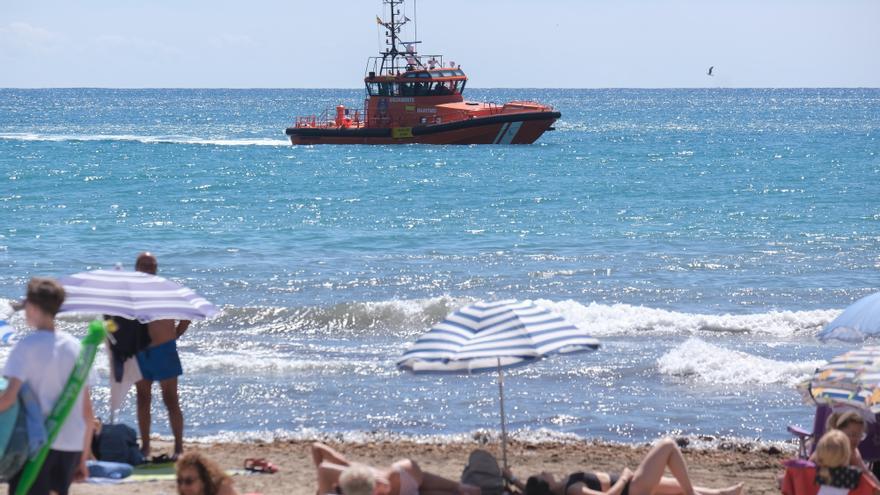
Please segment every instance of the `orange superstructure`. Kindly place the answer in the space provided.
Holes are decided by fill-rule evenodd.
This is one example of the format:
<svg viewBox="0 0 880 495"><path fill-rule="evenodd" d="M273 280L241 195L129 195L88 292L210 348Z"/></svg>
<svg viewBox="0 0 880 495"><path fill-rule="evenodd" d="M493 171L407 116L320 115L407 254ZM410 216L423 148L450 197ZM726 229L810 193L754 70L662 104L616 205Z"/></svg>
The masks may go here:
<svg viewBox="0 0 880 495"><path fill-rule="evenodd" d="M334 112L325 112L324 116L301 116L285 131L293 144L395 144L416 143L439 144L527 144L533 142L551 127L561 114L549 106L533 102L517 101L499 104L465 101L463 92L468 79L460 67L451 62L445 65L441 55L420 55L414 50L419 41L400 42L401 27L410 20L401 14L399 6L404 0L382 0L390 9L390 21L377 20L386 30L389 48L376 57L371 57L365 79L366 97L363 110L337 106ZM405 51L399 51L397 46L405 46Z"/></svg>

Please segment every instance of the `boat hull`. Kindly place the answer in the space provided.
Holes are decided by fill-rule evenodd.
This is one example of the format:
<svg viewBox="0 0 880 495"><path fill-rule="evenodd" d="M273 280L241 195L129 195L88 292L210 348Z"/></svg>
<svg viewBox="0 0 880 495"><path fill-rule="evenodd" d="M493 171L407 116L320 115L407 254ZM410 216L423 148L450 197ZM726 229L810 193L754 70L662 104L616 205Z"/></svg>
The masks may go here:
<svg viewBox="0 0 880 495"><path fill-rule="evenodd" d="M547 111L543 112L522 112L481 117L445 123L397 129L385 128L290 127L285 130L293 145L332 144L481 144L530 144L539 138L562 115L558 112Z"/></svg>

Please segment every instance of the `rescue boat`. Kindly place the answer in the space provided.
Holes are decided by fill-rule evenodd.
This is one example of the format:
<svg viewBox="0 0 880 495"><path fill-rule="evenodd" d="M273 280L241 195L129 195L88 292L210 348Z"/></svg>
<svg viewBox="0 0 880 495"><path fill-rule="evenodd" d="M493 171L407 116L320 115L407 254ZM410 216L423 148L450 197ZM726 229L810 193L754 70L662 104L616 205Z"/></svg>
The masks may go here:
<svg viewBox="0 0 880 495"><path fill-rule="evenodd" d="M419 55L416 48L420 41L402 42L400 38L403 26L411 20L399 11L403 0L382 0L391 14L388 22L377 16L377 23L385 28L388 47L377 57L369 57L365 78L366 96L363 109L352 109L341 105L320 115L299 116L286 132L293 144L407 144L412 143L435 144L530 144L539 138L562 115L551 106L529 101L513 101L502 104L466 101L463 94L468 78L460 67L453 62L445 63L442 55Z"/></svg>

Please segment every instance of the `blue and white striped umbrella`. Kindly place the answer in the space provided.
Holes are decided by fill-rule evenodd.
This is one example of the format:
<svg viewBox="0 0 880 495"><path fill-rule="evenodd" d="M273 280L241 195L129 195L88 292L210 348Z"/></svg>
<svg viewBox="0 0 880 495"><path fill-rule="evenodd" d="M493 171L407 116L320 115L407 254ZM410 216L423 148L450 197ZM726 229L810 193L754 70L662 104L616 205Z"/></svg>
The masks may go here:
<svg viewBox="0 0 880 495"><path fill-rule="evenodd" d="M163 319L195 320L209 318L218 313L218 308L191 290L165 278L140 272L113 270L95 270L79 273L60 279L66 294L60 313L69 313L107 314L147 322Z"/></svg>
<svg viewBox="0 0 880 495"><path fill-rule="evenodd" d="M531 363L553 353L565 354L576 352L595 351L600 343L560 315L530 301L505 300L497 302L480 302L466 306L452 313L416 341L403 355L397 364L398 368L418 373L428 372L472 373Z"/></svg>
<svg viewBox="0 0 880 495"><path fill-rule="evenodd" d="M860 299L845 309L840 315L827 325L818 335L819 340L827 340L834 339L852 342L862 342L866 337L880 335L880 292L879 292Z"/></svg>
<svg viewBox="0 0 880 495"><path fill-rule="evenodd" d="M507 438L503 386L503 368L531 363L551 354L565 354L598 350L599 342L560 315L530 301L505 300L497 302L480 302L463 307L452 313L422 336L406 351L397 363L398 368L416 373L455 373L468 374L477 372L497 370L499 386L503 466L507 468L506 442Z"/></svg>

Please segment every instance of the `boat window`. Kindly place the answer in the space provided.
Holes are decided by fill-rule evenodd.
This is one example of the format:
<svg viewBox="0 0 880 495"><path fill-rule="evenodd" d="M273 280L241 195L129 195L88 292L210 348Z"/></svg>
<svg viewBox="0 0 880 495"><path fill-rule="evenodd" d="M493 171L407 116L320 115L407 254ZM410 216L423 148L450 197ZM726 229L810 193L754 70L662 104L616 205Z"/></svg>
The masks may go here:
<svg viewBox="0 0 880 495"><path fill-rule="evenodd" d="M454 70L446 70L442 72L442 76L445 77L450 77L456 75Z"/></svg>
<svg viewBox="0 0 880 495"><path fill-rule="evenodd" d="M460 80L455 82L455 92L458 93L462 93L464 90L465 85L466 81L462 80Z"/></svg>
<svg viewBox="0 0 880 495"><path fill-rule="evenodd" d="M453 90L449 82L435 82L432 91L432 95L439 96L453 94Z"/></svg>
<svg viewBox="0 0 880 495"><path fill-rule="evenodd" d="M400 84L400 96L429 96L431 92L431 82L408 82Z"/></svg>
<svg viewBox="0 0 880 495"><path fill-rule="evenodd" d="M372 82L374 83L366 83L366 86L368 94L372 96L374 95L378 95L379 91L379 83L378 83Z"/></svg>
<svg viewBox="0 0 880 495"><path fill-rule="evenodd" d="M454 71L455 73L455 75L462 76L464 76L465 75L463 71L460 69L458 69Z"/></svg>
<svg viewBox="0 0 880 495"><path fill-rule="evenodd" d="M404 75L406 76L404 77L409 78L414 78L418 77L416 73L408 73Z"/></svg>
<svg viewBox="0 0 880 495"><path fill-rule="evenodd" d="M425 72L421 72L417 74L419 78L431 78L431 76L429 73Z"/></svg>
<svg viewBox="0 0 880 495"><path fill-rule="evenodd" d="M378 85L378 88L375 95L380 96L398 96L399 92L398 85L397 83L382 82L378 83L374 83Z"/></svg>

